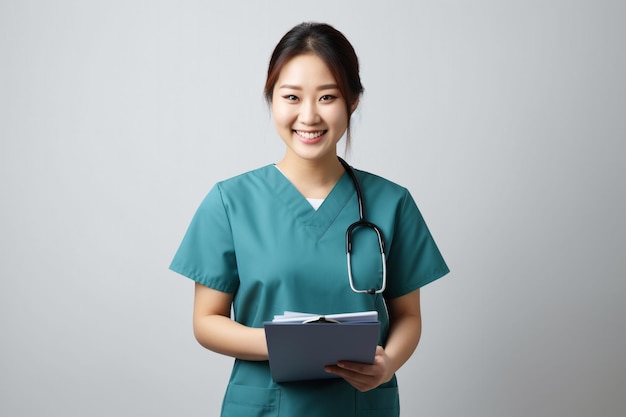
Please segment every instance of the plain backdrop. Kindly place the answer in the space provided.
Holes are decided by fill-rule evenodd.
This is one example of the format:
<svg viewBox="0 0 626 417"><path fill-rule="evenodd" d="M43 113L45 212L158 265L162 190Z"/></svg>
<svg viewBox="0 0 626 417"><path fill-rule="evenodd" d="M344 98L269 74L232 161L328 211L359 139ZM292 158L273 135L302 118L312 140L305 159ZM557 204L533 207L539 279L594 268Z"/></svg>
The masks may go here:
<svg viewBox="0 0 626 417"><path fill-rule="evenodd" d="M365 94L354 120L354 144L348 159L354 165L409 187L453 273L422 289L424 332L419 348L399 374L403 416L464 417L517 416L622 417L626 414L626 227L625 223L626 55L626 4L621 0L333 1L90 1L0 0L0 416L217 416L232 360L202 349L193 338L191 326L193 283L167 269L197 205L216 181L279 160L284 152L261 94L269 55L282 34L301 21L327 21L350 38L360 56Z"/></svg>

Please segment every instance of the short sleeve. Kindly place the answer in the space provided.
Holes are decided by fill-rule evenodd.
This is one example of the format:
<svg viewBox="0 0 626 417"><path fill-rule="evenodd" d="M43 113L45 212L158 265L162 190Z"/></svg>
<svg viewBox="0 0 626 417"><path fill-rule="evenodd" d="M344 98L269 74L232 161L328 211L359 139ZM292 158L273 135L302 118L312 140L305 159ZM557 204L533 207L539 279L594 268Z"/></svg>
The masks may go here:
<svg viewBox="0 0 626 417"><path fill-rule="evenodd" d="M394 227L393 238L387 252L387 264L388 286L385 294L387 298L395 298L409 293L447 274L449 269L440 252L413 198L407 190L403 200L399 207Z"/></svg>
<svg viewBox="0 0 626 417"><path fill-rule="evenodd" d="M232 232L227 212L224 205L220 188L217 184L203 200L194 216L170 265L170 269L203 285L224 292L232 293L237 290L239 283Z"/></svg>

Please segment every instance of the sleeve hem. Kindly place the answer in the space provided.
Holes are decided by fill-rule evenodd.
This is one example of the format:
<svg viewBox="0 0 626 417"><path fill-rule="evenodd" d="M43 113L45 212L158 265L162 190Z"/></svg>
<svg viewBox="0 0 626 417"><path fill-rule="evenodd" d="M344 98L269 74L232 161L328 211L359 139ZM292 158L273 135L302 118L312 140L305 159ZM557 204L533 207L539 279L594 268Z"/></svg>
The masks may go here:
<svg viewBox="0 0 626 417"><path fill-rule="evenodd" d="M213 279L208 278L196 272L188 270L178 265L173 264L169 266L170 270L179 274L193 281L205 286L216 290L221 292L228 293L234 293L237 289L232 287Z"/></svg>
<svg viewBox="0 0 626 417"><path fill-rule="evenodd" d="M422 280L415 285L410 287L403 288L401 292L390 294L385 294L387 299L392 299L400 297L410 293L427 285L441 278L451 272L447 266L443 266L443 267L435 271L427 278Z"/></svg>

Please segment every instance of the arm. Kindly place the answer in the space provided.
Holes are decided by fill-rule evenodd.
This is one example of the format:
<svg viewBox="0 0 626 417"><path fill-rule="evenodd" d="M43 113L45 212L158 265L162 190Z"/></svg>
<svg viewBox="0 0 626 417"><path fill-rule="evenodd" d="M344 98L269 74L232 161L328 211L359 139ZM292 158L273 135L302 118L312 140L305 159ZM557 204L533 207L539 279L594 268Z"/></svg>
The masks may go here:
<svg viewBox="0 0 626 417"><path fill-rule="evenodd" d="M195 337L202 346L212 351L244 360L267 360L268 356L264 330L245 326L232 320L230 316L233 295L215 290L200 284L196 283L195 288L193 315L193 328Z"/></svg>
<svg viewBox="0 0 626 417"><path fill-rule="evenodd" d="M393 371L388 379L408 360L415 350L420 339L422 326L421 320L420 297L420 290L418 289L404 296L390 300L388 306L390 317L390 331L387 343L385 349L386 354L390 357Z"/></svg>
<svg viewBox="0 0 626 417"><path fill-rule="evenodd" d="M421 334L420 294L419 289L408 294L388 301L388 306L390 317L390 331L385 349L378 345L373 365L339 361L338 365L326 367L326 370L342 377L360 391L366 391L375 388L381 384L389 381L397 370L407 361L414 351L419 341Z"/></svg>

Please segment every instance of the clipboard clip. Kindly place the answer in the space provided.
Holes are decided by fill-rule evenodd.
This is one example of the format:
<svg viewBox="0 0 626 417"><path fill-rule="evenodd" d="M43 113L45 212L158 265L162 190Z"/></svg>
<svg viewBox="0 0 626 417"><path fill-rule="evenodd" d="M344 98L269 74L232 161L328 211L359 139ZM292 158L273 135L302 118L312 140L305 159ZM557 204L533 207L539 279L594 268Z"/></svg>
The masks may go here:
<svg viewBox="0 0 626 417"><path fill-rule="evenodd" d="M332 319L329 319L323 316L322 316L304 320L303 323L304 324L326 323L340 323L340 321Z"/></svg>

